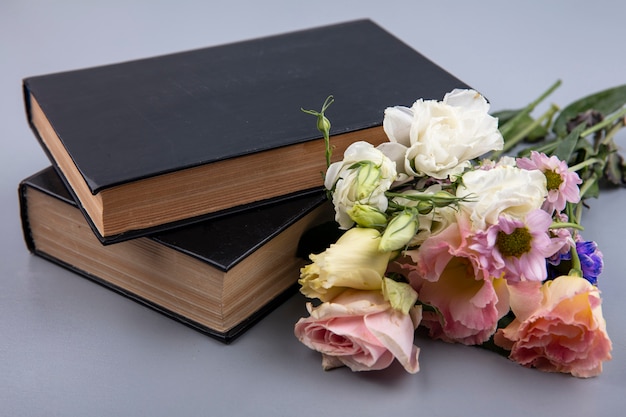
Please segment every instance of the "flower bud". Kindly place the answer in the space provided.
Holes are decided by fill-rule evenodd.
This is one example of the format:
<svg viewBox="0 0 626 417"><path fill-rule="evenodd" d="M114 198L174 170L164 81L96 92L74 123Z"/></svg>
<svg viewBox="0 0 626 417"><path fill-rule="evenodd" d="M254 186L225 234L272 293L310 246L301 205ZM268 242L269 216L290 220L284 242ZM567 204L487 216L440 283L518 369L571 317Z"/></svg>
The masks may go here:
<svg viewBox="0 0 626 417"><path fill-rule="evenodd" d="M356 204L346 212L354 222L360 226L370 228L384 227L387 223L387 216L383 213L372 206L360 204Z"/></svg>
<svg viewBox="0 0 626 417"><path fill-rule="evenodd" d="M358 171L356 181L356 200L358 201L368 198L380 184L381 175L381 171L379 167L375 166L373 162L369 161L365 161L358 164Z"/></svg>
<svg viewBox="0 0 626 417"><path fill-rule="evenodd" d="M331 123L327 117L320 113L318 116L317 121L317 128L320 132L324 133L325 132L330 132L331 127Z"/></svg>
<svg viewBox="0 0 626 417"><path fill-rule="evenodd" d="M382 236L379 246L379 250L389 252L402 249L404 247L411 241L417 232L419 224L417 213L411 210L405 210L390 221Z"/></svg>
<svg viewBox="0 0 626 417"><path fill-rule="evenodd" d="M457 201L459 199L450 193L442 190L437 192L433 194L432 200L432 204L436 207L445 207Z"/></svg>
<svg viewBox="0 0 626 417"><path fill-rule="evenodd" d="M433 205L434 204L429 201L419 201L416 207L419 213L423 215L429 214L434 209Z"/></svg>

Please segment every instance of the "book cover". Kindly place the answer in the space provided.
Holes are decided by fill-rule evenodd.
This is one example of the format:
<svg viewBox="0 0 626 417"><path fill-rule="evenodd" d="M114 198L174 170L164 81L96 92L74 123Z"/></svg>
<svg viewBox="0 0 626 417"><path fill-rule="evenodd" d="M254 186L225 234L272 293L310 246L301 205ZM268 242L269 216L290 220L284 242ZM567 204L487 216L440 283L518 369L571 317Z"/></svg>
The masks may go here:
<svg viewBox="0 0 626 417"><path fill-rule="evenodd" d="M300 267L307 261L296 254L301 235L332 219L332 209L322 192L303 196L202 222L158 234L109 245L102 245L91 231L77 205L54 169L50 167L20 182L19 193L22 223L26 245L32 253L62 266L148 306L204 333L228 343L241 334L295 292Z"/></svg>
<svg viewBox="0 0 626 417"><path fill-rule="evenodd" d="M252 205L300 191L322 187L324 142L311 117L299 109L318 109L330 93L336 100L329 112L336 155L341 155L347 146L358 139L378 143L386 140L382 127L384 108L395 105L411 105L416 98L439 99L448 91L468 86L370 20L360 20L251 40L115 64L25 78L23 82L27 119L51 160L79 202L97 236L104 244L136 237L239 206Z"/></svg>

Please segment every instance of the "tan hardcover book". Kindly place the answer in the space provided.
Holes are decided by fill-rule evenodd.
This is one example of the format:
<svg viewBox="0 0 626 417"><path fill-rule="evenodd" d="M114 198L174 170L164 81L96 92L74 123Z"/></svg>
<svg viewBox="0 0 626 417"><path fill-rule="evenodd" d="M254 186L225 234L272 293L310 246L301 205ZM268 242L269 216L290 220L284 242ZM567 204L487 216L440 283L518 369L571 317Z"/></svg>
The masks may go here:
<svg viewBox="0 0 626 417"><path fill-rule="evenodd" d="M299 256L298 247L302 234L333 218L332 208L322 193L301 196L153 235L105 246L96 238L55 170L50 167L22 181L19 190L23 229L27 246L35 254L67 268L190 326L225 342L233 340L295 291L300 268L305 264L304 254L312 250L308 245L318 246L310 240Z"/></svg>

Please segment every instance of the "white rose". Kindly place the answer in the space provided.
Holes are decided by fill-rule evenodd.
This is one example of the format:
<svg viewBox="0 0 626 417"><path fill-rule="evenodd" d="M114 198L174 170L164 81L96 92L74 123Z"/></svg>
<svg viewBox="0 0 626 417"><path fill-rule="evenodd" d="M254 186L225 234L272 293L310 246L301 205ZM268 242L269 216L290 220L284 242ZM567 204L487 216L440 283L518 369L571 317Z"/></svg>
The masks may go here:
<svg viewBox="0 0 626 417"><path fill-rule="evenodd" d="M396 164L372 145L366 142L355 142L346 149L343 161L332 163L327 171L325 179L325 187L333 192L333 202L336 213L335 219L342 229L347 229L354 225L354 220L349 215L355 204L370 206L382 212L387 211L388 201L385 193L396 179Z"/></svg>
<svg viewBox="0 0 626 417"><path fill-rule="evenodd" d="M406 148L404 166L404 170L407 174L415 176L428 176L438 179L444 179L461 174L470 165L470 161L490 151L503 149L503 139L498 129L498 120L489 114L489 105L483 96L473 90L463 90L457 89L445 95L443 101L427 100L417 100L410 109L399 106L386 109L383 124L384 131L393 145L388 146L397 154L399 147Z"/></svg>
<svg viewBox="0 0 626 417"><path fill-rule="evenodd" d="M520 169L509 165L500 165L488 170L478 169L466 172L462 178L462 184L457 188L456 197L466 197L467 201L461 203L462 210L466 211L469 215L475 228L483 230L489 225L496 224L500 215L505 214L517 219L522 219L530 212L541 207L547 194L546 179L541 171L532 171Z"/></svg>

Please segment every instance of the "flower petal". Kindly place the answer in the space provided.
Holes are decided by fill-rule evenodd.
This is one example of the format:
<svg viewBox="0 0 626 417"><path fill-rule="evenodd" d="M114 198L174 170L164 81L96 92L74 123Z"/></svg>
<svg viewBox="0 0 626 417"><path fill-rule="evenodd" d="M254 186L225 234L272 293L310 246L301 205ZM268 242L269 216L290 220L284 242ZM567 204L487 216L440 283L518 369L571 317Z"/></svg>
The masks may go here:
<svg viewBox="0 0 626 417"><path fill-rule="evenodd" d="M390 141L398 143L408 147L410 143L409 133L413 117L413 113L410 108L402 106L396 106L385 109L383 121L383 128Z"/></svg>
<svg viewBox="0 0 626 417"><path fill-rule="evenodd" d="M394 310L389 310L386 312L365 316L365 324L370 331L395 357L400 362L407 372L414 373L419 372L419 361L418 361L420 349L413 344L414 338L414 332L417 324L413 322L410 316ZM417 316L421 319L421 313Z"/></svg>

